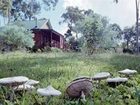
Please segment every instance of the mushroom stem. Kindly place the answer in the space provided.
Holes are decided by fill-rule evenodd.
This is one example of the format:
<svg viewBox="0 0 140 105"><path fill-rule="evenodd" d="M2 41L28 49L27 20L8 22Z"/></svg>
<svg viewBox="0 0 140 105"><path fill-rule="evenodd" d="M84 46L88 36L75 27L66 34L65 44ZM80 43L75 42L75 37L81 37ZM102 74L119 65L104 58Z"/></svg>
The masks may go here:
<svg viewBox="0 0 140 105"><path fill-rule="evenodd" d="M102 80L97 80L96 83L96 88L97 88L101 87L99 85L101 81Z"/></svg>
<svg viewBox="0 0 140 105"><path fill-rule="evenodd" d="M10 86L9 90L10 88L9 99L11 102L15 100L16 98L15 92L14 91L12 87L13 86Z"/></svg>
<svg viewBox="0 0 140 105"><path fill-rule="evenodd" d="M85 95L83 91L81 93L81 98L82 98L84 102L86 102Z"/></svg>

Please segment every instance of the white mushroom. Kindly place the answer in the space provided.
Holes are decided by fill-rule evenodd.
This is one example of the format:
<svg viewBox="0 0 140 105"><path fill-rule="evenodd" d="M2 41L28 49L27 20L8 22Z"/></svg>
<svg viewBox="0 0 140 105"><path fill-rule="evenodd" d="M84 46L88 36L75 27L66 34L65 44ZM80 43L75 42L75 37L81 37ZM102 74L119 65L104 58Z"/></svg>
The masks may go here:
<svg viewBox="0 0 140 105"><path fill-rule="evenodd" d="M20 85L12 88L16 91L28 90L27 91L35 89L35 87L30 85L25 84L21 85Z"/></svg>
<svg viewBox="0 0 140 105"><path fill-rule="evenodd" d="M136 70L124 69L126 70L118 71L121 75L122 74L129 76L134 74L138 72Z"/></svg>
<svg viewBox="0 0 140 105"><path fill-rule="evenodd" d="M18 86L23 84L30 79L26 78L28 77L22 76L15 76L13 77L9 77L0 79L0 85L5 86L9 86L7 87L14 88L12 87ZM13 89L12 89L10 95L9 94L10 100L11 101L13 101L15 97L14 98L15 95L13 94L15 94Z"/></svg>
<svg viewBox="0 0 140 105"><path fill-rule="evenodd" d="M29 80L24 84L29 85L35 85L39 84L39 81L33 80L31 79Z"/></svg>
<svg viewBox="0 0 140 105"><path fill-rule="evenodd" d="M42 96L47 96L48 97L46 101L47 101L46 105L49 103L50 103L51 97L53 96L57 96L61 95L61 92L55 89L50 85L46 88L41 88L37 89L37 93L41 95Z"/></svg>
<svg viewBox="0 0 140 105"><path fill-rule="evenodd" d="M103 79L106 79L111 76L109 72L102 72L100 73L96 73L98 74L94 75L93 80L99 80L99 81Z"/></svg>
<svg viewBox="0 0 140 105"><path fill-rule="evenodd" d="M108 77L107 82L124 82L128 81L128 78L125 78L118 77L114 78L109 78Z"/></svg>
<svg viewBox="0 0 140 105"><path fill-rule="evenodd" d="M23 84L30 79L26 78L28 77L22 76L17 76L13 77L9 77L0 79L0 85L4 85L13 86L17 86Z"/></svg>
<svg viewBox="0 0 140 105"><path fill-rule="evenodd" d="M118 77L114 78L109 78L107 79L107 83L112 87L116 87L118 85L122 83L124 83L128 81L128 78L125 78Z"/></svg>
<svg viewBox="0 0 140 105"><path fill-rule="evenodd" d="M57 96L61 95L61 92L55 89L50 85L51 86L49 86L46 88L41 88L37 89L37 93L41 95L42 96Z"/></svg>

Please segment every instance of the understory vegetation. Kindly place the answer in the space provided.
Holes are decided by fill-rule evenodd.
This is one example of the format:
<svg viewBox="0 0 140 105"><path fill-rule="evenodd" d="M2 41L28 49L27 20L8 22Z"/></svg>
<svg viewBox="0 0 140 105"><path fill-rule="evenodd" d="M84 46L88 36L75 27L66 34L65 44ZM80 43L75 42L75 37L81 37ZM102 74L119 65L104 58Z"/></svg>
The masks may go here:
<svg viewBox="0 0 140 105"><path fill-rule="evenodd" d="M139 81L140 66L139 61L140 63L140 56L131 55L123 54L96 54L89 56L85 56L84 57L82 53L65 53L61 52L47 53L32 53L34 54L19 52L10 52L12 53L0 54L0 78L12 76L17 76L21 75L26 76L32 79L39 80L40 84L35 88L42 87L46 87L49 85L51 85L62 92L62 95L59 97L54 97L54 98L50 100L50 104L49 105L81 105L140 105L140 79ZM80 101L80 99L78 100L72 100L67 98L65 94L65 91L68 85L71 81L77 77L82 76L95 76L93 75L102 71L106 71L111 73L113 77L121 76L116 72L120 70L126 69L126 68L138 70L138 74L137 74L129 79L127 83L120 85L115 88L112 88L108 86L105 80L102 81L97 85L96 81L93 81L93 85L94 85L92 93L91 91L91 96L87 97L86 96L87 102ZM24 92L21 97L21 95L16 95L16 100L13 102L8 101L4 95L5 92L8 93L8 90L3 92L1 88L0 89L0 103L2 103L5 105L45 105L47 97L42 97L37 94L35 90L31 92Z"/></svg>

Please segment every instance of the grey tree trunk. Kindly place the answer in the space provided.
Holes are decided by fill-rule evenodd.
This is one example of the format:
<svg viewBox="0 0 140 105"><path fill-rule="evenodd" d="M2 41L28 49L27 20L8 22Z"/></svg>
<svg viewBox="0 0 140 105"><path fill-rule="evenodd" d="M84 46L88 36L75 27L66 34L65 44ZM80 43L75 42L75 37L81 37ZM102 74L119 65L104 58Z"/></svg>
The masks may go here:
<svg viewBox="0 0 140 105"><path fill-rule="evenodd" d="M138 27L139 23L138 24L139 18L139 0L135 0L136 6L136 42L137 54L139 54L139 31Z"/></svg>

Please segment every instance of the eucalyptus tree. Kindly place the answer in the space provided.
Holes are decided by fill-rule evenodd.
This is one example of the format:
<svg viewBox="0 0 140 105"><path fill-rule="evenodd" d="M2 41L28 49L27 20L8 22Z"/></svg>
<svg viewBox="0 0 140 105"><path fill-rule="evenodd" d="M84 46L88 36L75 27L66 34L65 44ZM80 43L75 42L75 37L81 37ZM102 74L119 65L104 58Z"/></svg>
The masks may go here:
<svg viewBox="0 0 140 105"><path fill-rule="evenodd" d="M61 18L64 20L60 21L60 25L62 23L67 23L69 28L69 29L73 29L72 28L78 20L80 20L84 18L84 15L82 13L83 10L81 10L77 7L74 7L70 6L66 8L66 12L61 15Z"/></svg>
<svg viewBox="0 0 140 105"><path fill-rule="evenodd" d="M131 49L131 48L136 46L136 34L135 27L125 27L123 31L123 35L124 39L126 42L126 49Z"/></svg>
<svg viewBox="0 0 140 105"><path fill-rule="evenodd" d="M29 1L25 0L13 0L12 5L13 7L10 12L11 14L11 16L15 22L17 20L22 20L27 19L31 20L32 17L36 14L40 12L41 8L40 3L36 0L29 0L31 1L27 0Z"/></svg>
<svg viewBox="0 0 140 105"><path fill-rule="evenodd" d="M119 28L119 24L118 26L115 22L115 24L108 24L106 28L104 29L102 37L100 41L100 44L102 48L108 49L113 48L116 53L117 51L116 52L116 47L117 47L119 43L121 38L122 38L122 31L120 27Z"/></svg>
<svg viewBox="0 0 140 105"><path fill-rule="evenodd" d="M27 19L31 20L32 17L37 14L40 13L42 7L43 9L44 7L48 9L48 8L50 9L55 7L58 1L59 0L40 0L42 1L36 0L1 0L0 3L0 12L2 16L8 17L8 21L9 23L11 19L14 21L19 20L23 20Z"/></svg>
<svg viewBox="0 0 140 105"><path fill-rule="evenodd" d="M66 37L66 38L70 36L71 38L72 34L70 33L75 32L82 35L79 35L83 38L85 39L79 41L81 46L81 42L82 43L87 52L87 53L92 54L97 48L98 47L103 45L103 41L107 43L105 44L104 42L105 47L112 47L114 45L115 47L117 42L116 40L117 40L120 34L121 30L119 26L120 25L114 24L110 25L108 18L106 17L104 17L96 13L94 13L94 11L90 9L88 10L81 10L77 7L68 7L66 10L66 12L62 14L62 21L59 23L67 23L67 24L69 28L65 35ZM116 43L114 43L115 41L116 41ZM79 39L78 37L77 40Z"/></svg>
<svg viewBox="0 0 140 105"><path fill-rule="evenodd" d="M99 41L102 35L103 27L103 23L102 25L101 19L99 15L94 15L96 16L90 16L84 17L86 18L81 21L79 21L77 22L75 28L76 26L76 28L79 32L80 33L84 36L84 45L85 51L89 54L93 54L93 52L94 52L96 48L99 44L100 41Z"/></svg>
<svg viewBox="0 0 140 105"><path fill-rule="evenodd" d="M45 8L49 10L52 8L54 8L57 4L59 0L42 0L45 5L46 5ZM47 6L47 7L46 8L46 6Z"/></svg>
<svg viewBox="0 0 140 105"><path fill-rule="evenodd" d="M78 35L77 30L74 29L74 27L77 21L84 19L84 10L80 10L78 7L74 7L70 6L66 8L66 12L61 15L62 20L58 23L61 23L59 24L66 23L69 29L67 29L76 33L76 37L77 37L77 33Z"/></svg>
<svg viewBox="0 0 140 105"><path fill-rule="evenodd" d="M12 6L12 0L0 0L0 14L4 17L8 17L8 22L10 22L10 13Z"/></svg>
<svg viewBox="0 0 140 105"><path fill-rule="evenodd" d="M137 51L136 49L137 53L138 54L140 50L139 47L140 49L139 42L139 10L140 0L135 0L134 3L135 1L136 13L136 47ZM117 3L120 1L118 0L113 0Z"/></svg>

